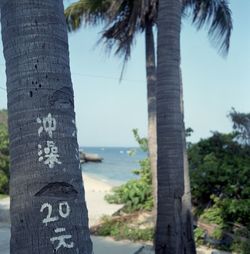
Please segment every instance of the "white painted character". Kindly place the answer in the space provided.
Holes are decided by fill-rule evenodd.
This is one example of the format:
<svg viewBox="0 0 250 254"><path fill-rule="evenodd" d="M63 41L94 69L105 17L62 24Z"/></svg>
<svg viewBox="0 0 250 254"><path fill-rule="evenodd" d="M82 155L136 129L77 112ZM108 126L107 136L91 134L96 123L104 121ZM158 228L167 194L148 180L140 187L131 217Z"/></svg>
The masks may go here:
<svg viewBox="0 0 250 254"><path fill-rule="evenodd" d="M61 247L70 249L74 247L74 242L71 241L67 243L66 240L68 240L72 238L72 235L66 234L62 235L61 235L50 238L50 240L54 245L54 242L57 242L56 250L57 252L60 247L61 249ZM61 233L66 231L66 229L64 228L58 228L54 230L56 234L57 233Z"/></svg>
<svg viewBox="0 0 250 254"><path fill-rule="evenodd" d="M42 214L47 207L47 216L42 220L42 224L43 222L47 227L48 223L49 223L57 221L60 219L59 216L52 216L52 205L48 203L43 203L40 209L40 211ZM67 201L64 201L59 203L59 208L58 210L60 217L66 219L70 214L71 210L69 205Z"/></svg>
<svg viewBox="0 0 250 254"><path fill-rule="evenodd" d="M44 203L41 207L40 212L42 213L46 208L48 209L48 213L46 217L44 218L42 222L47 226L49 222L50 223L56 221L60 220L59 219L59 217L57 216L52 216L52 205L48 203Z"/></svg>
<svg viewBox="0 0 250 254"><path fill-rule="evenodd" d="M78 162L80 160L79 149L77 148L75 148L75 157Z"/></svg>
<svg viewBox="0 0 250 254"><path fill-rule="evenodd" d="M64 201L65 202L61 202L59 205L59 213L62 218L67 218L70 214L71 210L69 205L68 202Z"/></svg>
<svg viewBox="0 0 250 254"><path fill-rule="evenodd" d="M39 143L38 146L38 154L39 158L38 160L39 162L44 161L44 164L49 166L49 168L54 168L55 164L62 164L60 160L59 159L58 149L54 142L52 141L47 141L47 148L46 146L43 150L42 147Z"/></svg>
<svg viewBox="0 0 250 254"><path fill-rule="evenodd" d="M72 122L74 126L74 131L72 132L72 136L75 137L77 136L77 132L76 123L74 119L73 118Z"/></svg>
<svg viewBox="0 0 250 254"><path fill-rule="evenodd" d="M49 113L48 116L41 119L42 118L37 118L37 123L41 124L41 126L38 130L38 136L39 134L39 137L44 130L47 134L48 132L49 137L52 138L53 136L53 131L57 130L56 129L56 119L52 117L51 113Z"/></svg>

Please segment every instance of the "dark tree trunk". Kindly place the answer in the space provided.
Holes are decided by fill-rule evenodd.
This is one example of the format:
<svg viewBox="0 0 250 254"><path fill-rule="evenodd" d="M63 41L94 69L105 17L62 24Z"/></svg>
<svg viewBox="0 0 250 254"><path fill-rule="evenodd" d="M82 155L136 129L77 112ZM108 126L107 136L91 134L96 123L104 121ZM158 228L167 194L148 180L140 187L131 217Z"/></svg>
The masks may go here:
<svg viewBox="0 0 250 254"><path fill-rule="evenodd" d="M148 113L148 144L150 163L152 175L153 194L154 200L154 210L157 211L157 149L156 126L156 71L155 48L152 22L146 25L145 41L146 49L146 64L147 86L147 91Z"/></svg>
<svg viewBox="0 0 250 254"><path fill-rule="evenodd" d="M181 13L181 2L174 0L159 0L158 29L157 62L157 132L158 158L157 163L158 173L158 202L157 219L155 243L155 254L184 254L182 215L182 197L184 193L184 157L183 120L181 106L181 98L180 59L180 35Z"/></svg>
<svg viewBox="0 0 250 254"><path fill-rule="evenodd" d="M184 177L185 185L184 183L185 189L184 194L182 198L182 212L183 234L184 246L185 254L196 254L196 250L194 237L193 230L193 217L192 213L191 194L190 183L189 172L187 154L185 150L184 152Z"/></svg>
<svg viewBox="0 0 250 254"><path fill-rule="evenodd" d="M189 172L189 168L187 155L186 146L185 126L184 119L184 107L183 86L181 68L180 71L180 76L181 94L180 92L181 107L183 122L183 143L184 147L183 151L184 161L184 194L182 198L182 203L183 235L184 253L187 254L196 254L195 242L194 238L193 229L193 217L192 213L191 192L190 181Z"/></svg>
<svg viewBox="0 0 250 254"><path fill-rule="evenodd" d="M6 64L10 143L11 171L10 191L11 199L11 254L30 254L69 253L92 254L92 246L88 226L88 219L79 159L78 146L76 134L73 92L70 74L67 34L62 0L8 0L1 8L2 35Z"/></svg>
<svg viewBox="0 0 250 254"><path fill-rule="evenodd" d="M156 71L155 49L153 31L153 27L151 23L146 26L145 42L146 48L146 62L147 84L148 113L148 135L149 153L152 176L153 191L154 201L154 211L157 211L157 149L156 126L156 87L157 83L156 76ZM192 214L191 195L189 173L187 155L186 151L185 130L185 125L183 119L183 123L184 165L184 194L182 198L183 229L183 233L184 249L186 254L196 254L195 243L193 233L193 223ZM183 117L184 119L183 87L181 77L181 73L180 71L181 89L181 98L182 106L181 108Z"/></svg>

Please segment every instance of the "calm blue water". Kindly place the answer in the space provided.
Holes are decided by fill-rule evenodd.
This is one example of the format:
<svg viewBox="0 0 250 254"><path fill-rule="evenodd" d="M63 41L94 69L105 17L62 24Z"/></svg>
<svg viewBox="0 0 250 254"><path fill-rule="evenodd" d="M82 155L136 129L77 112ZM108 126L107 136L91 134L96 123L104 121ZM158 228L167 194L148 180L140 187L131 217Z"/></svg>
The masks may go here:
<svg viewBox="0 0 250 254"><path fill-rule="evenodd" d="M115 184L120 184L125 182L131 179L137 178L137 176L132 173L132 170L140 168L138 161L146 157L146 153L142 152L139 148L112 147L81 147L80 151L81 150L87 153L95 153L99 155L103 158L103 162L99 163L95 163L89 162L82 165L82 170L88 174L96 178ZM136 150L135 155L131 156L128 154L130 149Z"/></svg>

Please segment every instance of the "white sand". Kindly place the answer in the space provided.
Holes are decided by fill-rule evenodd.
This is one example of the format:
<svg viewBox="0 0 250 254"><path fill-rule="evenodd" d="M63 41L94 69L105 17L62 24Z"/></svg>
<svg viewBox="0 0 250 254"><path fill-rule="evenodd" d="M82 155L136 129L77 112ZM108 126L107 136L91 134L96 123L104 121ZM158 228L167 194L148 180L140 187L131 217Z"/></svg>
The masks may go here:
<svg viewBox="0 0 250 254"><path fill-rule="evenodd" d="M83 176L84 181L85 193L89 216L89 225L92 226L99 222L101 217L104 215L112 215L116 211L122 207L121 205L111 205L107 203L104 199L105 195L110 192L113 186L103 181L95 179L85 174ZM128 241L124 241L116 242L110 238L98 237L92 236L95 254L132 254L141 247L141 243L132 243ZM9 198L5 198L7 199L0 200L0 254L9 254L9 249L10 227L8 223L9 202ZM198 247L197 250L197 254L210 254L212 253L221 254L228 253L209 249L205 247Z"/></svg>
<svg viewBox="0 0 250 254"><path fill-rule="evenodd" d="M85 174L83 174L83 178L85 191L85 196L88 210L89 220L89 225L92 226L98 223L103 215L111 215L122 207L122 205L109 204L104 200L104 196L111 191L111 190L113 186L107 183L100 180L95 179Z"/></svg>
<svg viewBox="0 0 250 254"><path fill-rule="evenodd" d="M85 191L86 200L88 209L89 217L89 222L90 226L94 225L100 221L101 216L106 215L112 215L116 211L122 207L121 205L111 205L107 203L104 199L105 194L109 193L113 186L100 180L95 179L92 177L85 175L83 175ZM139 243L132 243L128 241L121 241L117 242L111 239L111 238L91 236L93 242L94 250L95 254L133 254L142 245ZM3 224L0 221L0 254L9 254L10 225L7 223L6 225L6 217ZM9 198L0 201L0 214L4 211L9 212Z"/></svg>
<svg viewBox="0 0 250 254"><path fill-rule="evenodd" d="M88 210L89 220L89 226L92 226L98 223L103 215L111 215L122 207L122 205L109 204L104 200L104 196L111 191L113 186L103 181L95 179L83 173L83 177L85 192L85 196ZM0 200L0 222L9 222L9 208L10 202L9 198L4 198L6 199Z"/></svg>

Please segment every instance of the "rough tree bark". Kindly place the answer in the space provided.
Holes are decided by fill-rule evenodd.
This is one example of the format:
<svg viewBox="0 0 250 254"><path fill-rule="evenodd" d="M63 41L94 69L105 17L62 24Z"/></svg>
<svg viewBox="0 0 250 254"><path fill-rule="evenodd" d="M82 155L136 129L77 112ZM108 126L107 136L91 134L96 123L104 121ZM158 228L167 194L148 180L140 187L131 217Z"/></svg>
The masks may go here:
<svg viewBox="0 0 250 254"><path fill-rule="evenodd" d="M10 192L11 198L11 254L31 254L67 253L92 254L92 247L88 226L88 218L84 195L83 183L81 174L76 133L73 92L70 74L67 34L62 0L8 0L1 8L2 35L6 65L8 101L11 168Z"/></svg>
<svg viewBox="0 0 250 254"><path fill-rule="evenodd" d="M180 59L180 36L181 14L181 2L174 0L159 0L158 27L157 62L157 131L158 159L157 163L158 173L158 205L155 244L155 254L184 254L182 215L182 197L184 193L184 158L183 121L181 107L181 98Z"/></svg>

